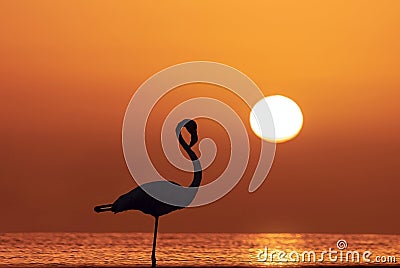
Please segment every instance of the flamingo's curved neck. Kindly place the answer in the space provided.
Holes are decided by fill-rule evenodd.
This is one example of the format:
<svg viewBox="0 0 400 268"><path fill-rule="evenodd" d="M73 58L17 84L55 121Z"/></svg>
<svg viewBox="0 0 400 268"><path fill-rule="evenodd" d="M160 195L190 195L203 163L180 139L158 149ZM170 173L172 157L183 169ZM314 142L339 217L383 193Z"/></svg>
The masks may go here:
<svg viewBox="0 0 400 268"><path fill-rule="evenodd" d="M193 164L194 170L193 174L194 174L192 183L191 183L189 187L199 187L202 179L202 168L199 160L196 154L195 153L185 141L182 136L183 135L179 134L179 142L185 151L186 151L190 158Z"/></svg>

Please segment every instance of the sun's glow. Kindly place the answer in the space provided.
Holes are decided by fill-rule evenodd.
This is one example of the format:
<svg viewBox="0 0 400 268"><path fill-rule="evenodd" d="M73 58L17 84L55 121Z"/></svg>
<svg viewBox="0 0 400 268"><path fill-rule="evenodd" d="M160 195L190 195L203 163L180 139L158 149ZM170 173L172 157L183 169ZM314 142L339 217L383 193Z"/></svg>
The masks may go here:
<svg viewBox="0 0 400 268"><path fill-rule="evenodd" d="M254 133L261 138L270 142L281 143L293 139L300 131L303 125L303 115L299 106L291 99L280 95L275 95L266 97L255 104L252 109L250 115L250 124Z"/></svg>

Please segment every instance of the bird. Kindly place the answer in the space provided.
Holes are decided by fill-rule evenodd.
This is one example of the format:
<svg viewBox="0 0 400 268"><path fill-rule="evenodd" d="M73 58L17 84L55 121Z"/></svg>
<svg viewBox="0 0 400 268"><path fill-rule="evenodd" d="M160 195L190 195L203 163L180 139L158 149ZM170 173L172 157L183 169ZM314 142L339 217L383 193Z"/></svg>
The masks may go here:
<svg viewBox="0 0 400 268"><path fill-rule="evenodd" d="M116 213L132 210L137 210L154 217L154 229L152 251L151 259L153 268L156 267L156 246L159 217L188 206L194 198L201 183L202 177L202 169L198 158L192 147L198 142L197 125L194 120L184 119L176 126L176 134L180 144L191 160L194 169L193 174L193 179L189 187L184 187L173 181L153 181L139 186L127 193L122 195L114 202L110 204L101 205L94 207L94 211L98 213L109 211ZM161 201L149 194L150 192L164 196L173 197L172 205ZM190 135L190 140L189 145L184 139L181 132L184 127Z"/></svg>

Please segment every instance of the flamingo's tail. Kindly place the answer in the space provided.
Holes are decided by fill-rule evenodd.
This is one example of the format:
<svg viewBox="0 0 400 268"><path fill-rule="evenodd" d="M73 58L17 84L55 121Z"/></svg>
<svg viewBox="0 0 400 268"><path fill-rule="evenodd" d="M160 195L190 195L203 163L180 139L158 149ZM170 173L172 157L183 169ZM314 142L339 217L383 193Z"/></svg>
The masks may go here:
<svg viewBox="0 0 400 268"><path fill-rule="evenodd" d="M101 205L94 207L94 211L98 213L102 212L111 211L112 209L113 204L107 204L105 205Z"/></svg>

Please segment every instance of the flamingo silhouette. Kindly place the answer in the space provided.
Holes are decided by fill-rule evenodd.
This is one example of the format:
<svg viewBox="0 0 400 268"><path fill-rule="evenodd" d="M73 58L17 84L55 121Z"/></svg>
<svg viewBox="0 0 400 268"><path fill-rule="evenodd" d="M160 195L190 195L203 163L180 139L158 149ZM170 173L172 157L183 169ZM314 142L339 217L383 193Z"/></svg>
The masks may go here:
<svg viewBox="0 0 400 268"><path fill-rule="evenodd" d="M109 211L117 213L129 210L138 210L151 215L155 218L152 252L151 258L152 262L152 267L156 267L156 258L155 254L157 234L158 224L158 217L183 208L190 204L196 194L202 179L202 171L200 163L197 156L191 148L198 141L197 130L197 125L195 121L186 119L178 124L176 131L179 142L191 159L194 169L192 182L189 187L181 187L178 183L171 181L155 181L138 186L129 192L119 197L114 203L96 206L94 209L97 213ZM162 202L147 193L151 192L158 194L161 196L173 197L174 200L179 202L173 202L175 205ZM181 131L184 126L191 136L191 140L188 145L182 136Z"/></svg>

